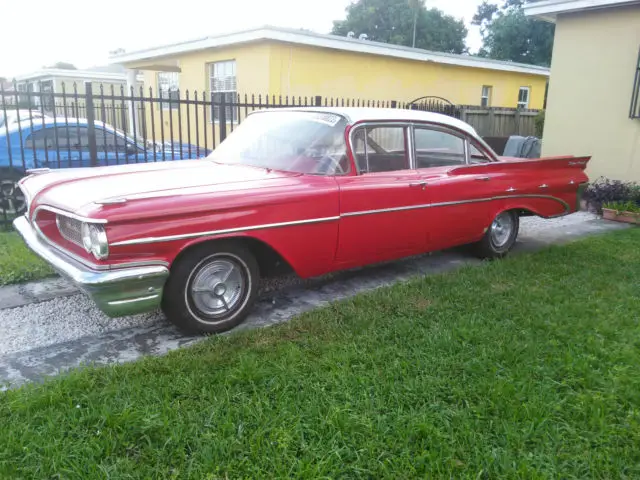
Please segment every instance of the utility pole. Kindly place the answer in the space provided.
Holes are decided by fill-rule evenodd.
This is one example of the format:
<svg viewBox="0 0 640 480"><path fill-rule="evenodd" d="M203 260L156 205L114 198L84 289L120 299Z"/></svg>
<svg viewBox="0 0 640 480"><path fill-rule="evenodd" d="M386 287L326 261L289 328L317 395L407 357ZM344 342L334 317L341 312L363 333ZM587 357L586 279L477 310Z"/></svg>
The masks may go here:
<svg viewBox="0 0 640 480"><path fill-rule="evenodd" d="M413 36L412 47L415 48L416 36L416 32L417 20L418 10L416 9L414 13L413 32Z"/></svg>

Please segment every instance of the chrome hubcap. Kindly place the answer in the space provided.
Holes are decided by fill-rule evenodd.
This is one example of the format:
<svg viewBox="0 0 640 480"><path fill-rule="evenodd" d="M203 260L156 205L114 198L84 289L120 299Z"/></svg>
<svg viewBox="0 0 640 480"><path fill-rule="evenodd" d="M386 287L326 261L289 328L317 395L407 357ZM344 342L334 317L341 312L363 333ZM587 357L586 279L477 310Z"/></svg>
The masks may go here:
<svg viewBox="0 0 640 480"><path fill-rule="evenodd" d="M195 275L190 287L191 298L195 307L206 316L213 317L224 316L234 309L241 302L246 290L246 278L243 274L243 270L240 264L230 259L216 259L206 265Z"/></svg>
<svg viewBox="0 0 640 480"><path fill-rule="evenodd" d="M491 225L491 239L494 245L499 248L506 245L511 237L513 231L514 225L513 217L508 213L505 212L498 215Z"/></svg>

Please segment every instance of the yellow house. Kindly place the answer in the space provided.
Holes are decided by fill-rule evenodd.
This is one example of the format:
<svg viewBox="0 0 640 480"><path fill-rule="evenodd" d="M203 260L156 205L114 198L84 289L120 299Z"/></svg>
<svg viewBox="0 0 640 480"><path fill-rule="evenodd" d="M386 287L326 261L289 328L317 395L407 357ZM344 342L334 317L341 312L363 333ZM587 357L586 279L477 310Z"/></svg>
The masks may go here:
<svg viewBox="0 0 640 480"><path fill-rule="evenodd" d="M601 176L624 181L640 181L640 0L545 0L525 5L525 14L556 23L556 27L545 123L542 146L543 155L577 154L593 156L587 171L592 180Z"/></svg>
<svg viewBox="0 0 640 480"><path fill-rule="evenodd" d="M423 96L443 97L455 104L538 109L543 107L549 73L548 68L487 59L466 55L447 54L347 37L319 34L307 31L266 26L259 28L143 50L117 54L111 57L111 62L142 73L146 87L151 86L165 99L179 94L184 99L187 90L193 100L194 95L230 99L246 95L305 97L321 96L327 98L408 102ZM210 135L209 130L199 125L200 134ZM159 108L155 107L154 123L158 124ZM168 122L165 114L160 123L166 127ZM184 106L179 108L182 116L188 115ZM183 124L182 135L187 133Z"/></svg>
<svg viewBox="0 0 640 480"><path fill-rule="evenodd" d="M457 104L539 109L543 107L547 79L550 72L546 68L463 55L440 53L371 41L269 26L133 52L127 52L112 56L110 61L144 72L145 85L154 85L158 88L178 87L182 90L214 92L230 91L241 94L312 96L407 101L427 95L443 97Z"/></svg>

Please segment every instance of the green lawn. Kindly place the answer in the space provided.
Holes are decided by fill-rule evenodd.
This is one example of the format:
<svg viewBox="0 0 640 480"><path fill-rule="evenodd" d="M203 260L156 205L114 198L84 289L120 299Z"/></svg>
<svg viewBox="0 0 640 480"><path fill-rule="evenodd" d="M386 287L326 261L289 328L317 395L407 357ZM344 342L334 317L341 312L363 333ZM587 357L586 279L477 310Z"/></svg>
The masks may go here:
<svg viewBox="0 0 640 480"><path fill-rule="evenodd" d="M0 394L0 478L195 478L474 478L640 478L640 229L632 229L436 276L376 291L305 315L286 325L209 340L166 356L109 368L87 369L48 382Z"/></svg>
<svg viewBox="0 0 640 480"><path fill-rule="evenodd" d="M13 232L0 231L0 286L10 284L40 279L54 274L53 270L43 261L30 251L17 233Z"/></svg>

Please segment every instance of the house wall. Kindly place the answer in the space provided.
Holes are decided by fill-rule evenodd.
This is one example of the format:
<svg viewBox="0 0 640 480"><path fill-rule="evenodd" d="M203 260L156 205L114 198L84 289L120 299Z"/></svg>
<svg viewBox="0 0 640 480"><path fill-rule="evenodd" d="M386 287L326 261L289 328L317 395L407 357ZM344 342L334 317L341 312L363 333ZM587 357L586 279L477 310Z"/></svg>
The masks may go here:
<svg viewBox="0 0 640 480"><path fill-rule="evenodd" d="M443 97L457 104L480 105L482 85L493 86L491 106L516 108L520 86L530 86L530 108L539 109L543 107L547 77L543 76L431 63L291 44L273 43L271 49L269 86L271 93L286 95L314 95L371 100L385 100L410 101L418 97L430 95Z"/></svg>
<svg viewBox="0 0 640 480"><path fill-rule="evenodd" d="M473 68L449 66L289 44L278 42L260 42L225 48L205 50L142 62L127 63L126 67L140 70L144 74L145 94L151 86L157 98L158 72L170 68L179 68L178 80L181 98L185 98L188 90L190 100L197 91L199 101L204 93L210 100L208 63L235 59L236 65L237 93L244 99L244 95L260 94L264 103L265 95L306 97L320 96L373 100L409 101L421 96L430 95L442 96L456 103L480 105L482 85L493 85L492 106L516 107L520 86L531 87L530 108L542 108L547 77ZM164 108L161 116L159 104L147 109L142 114L145 119L147 139L182 141L209 147L220 142L219 124L211 122L211 112L207 111L206 122L201 105L197 109L197 128L195 107ZM246 112L241 108L240 120ZM150 130L153 123L155 131Z"/></svg>
<svg viewBox="0 0 640 480"><path fill-rule="evenodd" d="M204 92L206 100L210 100L208 63L229 60L236 60L237 90L239 94L267 94L269 90L269 46L265 44L255 44L222 49L195 52L172 59L165 59L163 63L172 63L181 69L178 79L181 98L185 98L187 89L191 100L196 92L200 101ZM154 115L156 141L161 141L163 133L165 141L169 139L172 131L174 140L196 144L196 136L200 146L204 147L206 137L206 146L210 149L215 135L217 145L219 141L219 126L211 122L211 112L207 111L205 120L202 106L198 106L197 135L196 130L195 105L189 108L182 106L179 113L177 108L170 109L165 107L161 117L159 105L154 105L153 111L146 110L147 124L151 125L151 115ZM148 70L150 64L139 63L126 66L140 69L144 75L144 82L147 94L149 85L153 88L154 97L157 97L157 71ZM148 125L146 134L151 138L153 133ZM243 110L240 117L244 117ZM231 130L229 125L227 131Z"/></svg>
<svg viewBox="0 0 640 480"><path fill-rule="evenodd" d="M640 5L622 8L612 8L572 14L559 15L557 21L545 126L542 145L543 155L559 155L564 154L593 155L587 171L592 180L600 176L605 176L613 179L640 181L640 119L629 119L629 110L640 42Z"/></svg>

